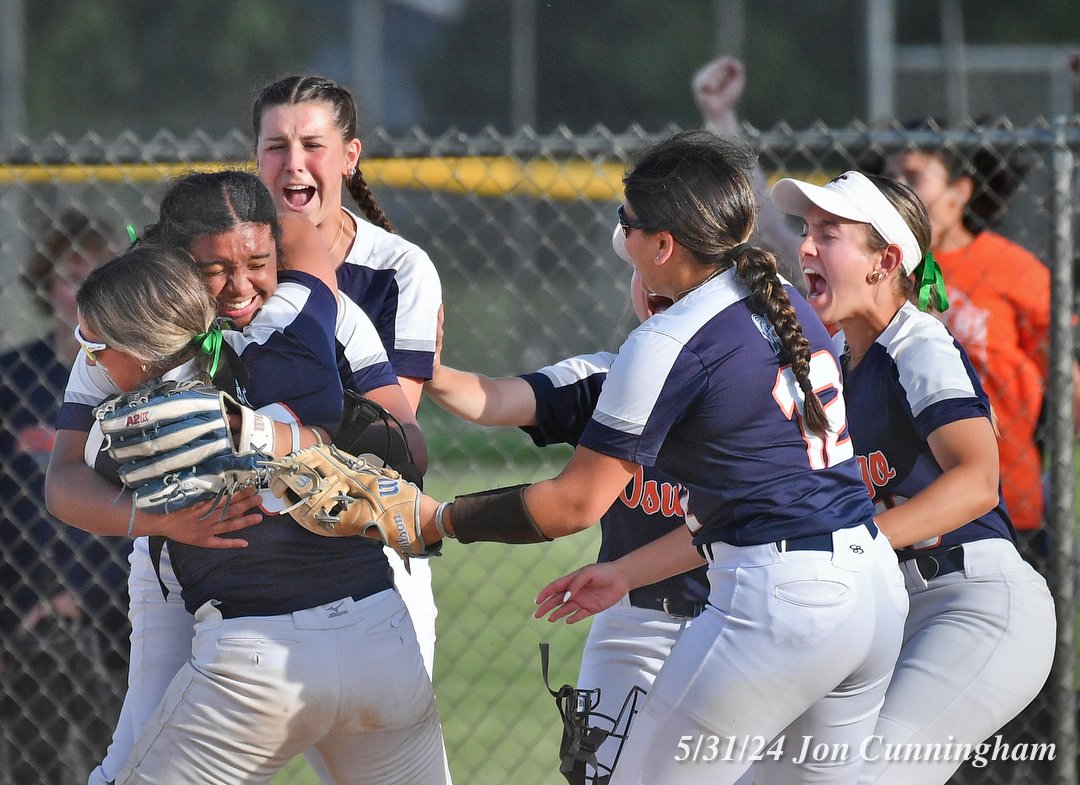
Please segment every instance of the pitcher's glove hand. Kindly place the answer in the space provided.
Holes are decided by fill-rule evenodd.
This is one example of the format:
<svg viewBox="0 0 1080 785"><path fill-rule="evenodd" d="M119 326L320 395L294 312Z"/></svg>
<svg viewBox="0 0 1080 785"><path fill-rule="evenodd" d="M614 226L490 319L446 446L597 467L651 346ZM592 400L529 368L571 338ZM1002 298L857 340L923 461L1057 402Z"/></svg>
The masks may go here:
<svg viewBox="0 0 1080 785"><path fill-rule="evenodd" d="M228 498L239 489L258 484L265 473L260 464L270 458L254 446L260 444L257 432L271 426L268 419L240 405L230 396L210 386L197 382L164 381L113 398L98 406L94 413L105 439L103 448L116 463L119 479L133 492L135 508L154 513L166 513L212 498ZM235 447L229 421L229 413L239 416L241 421L240 450Z"/></svg>
<svg viewBox="0 0 1080 785"><path fill-rule="evenodd" d="M390 547L400 555L408 569L409 557L426 558L441 553L441 541L430 547L424 542L419 515L422 492L393 469L376 467L331 445L316 445L267 463L270 490L287 504L286 511L303 527L316 534L333 537L363 536Z"/></svg>

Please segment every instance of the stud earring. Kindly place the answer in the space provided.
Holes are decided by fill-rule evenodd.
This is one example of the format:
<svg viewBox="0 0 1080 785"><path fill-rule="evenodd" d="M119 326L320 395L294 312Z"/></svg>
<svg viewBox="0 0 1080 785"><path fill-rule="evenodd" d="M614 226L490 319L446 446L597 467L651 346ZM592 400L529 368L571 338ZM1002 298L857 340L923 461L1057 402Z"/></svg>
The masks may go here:
<svg viewBox="0 0 1080 785"><path fill-rule="evenodd" d="M875 285L881 282L886 276L881 270L875 270L866 275L866 283L869 285Z"/></svg>

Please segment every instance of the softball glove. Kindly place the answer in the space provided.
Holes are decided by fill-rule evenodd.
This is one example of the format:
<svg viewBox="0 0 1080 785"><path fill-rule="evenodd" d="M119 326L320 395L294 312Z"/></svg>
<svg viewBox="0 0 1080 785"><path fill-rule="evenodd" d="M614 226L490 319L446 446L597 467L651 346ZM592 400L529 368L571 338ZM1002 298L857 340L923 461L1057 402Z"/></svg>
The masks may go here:
<svg viewBox="0 0 1080 785"><path fill-rule="evenodd" d="M429 548L424 541L419 515L422 492L393 469L374 466L331 445L316 445L267 463L270 490L288 506L284 509L305 529L322 536L336 537L361 536L377 541L401 554L407 568L410 557L425 558L439 554L441 543Z"/></svg>
<svg viewBox="0 0 1080 785"><path fill-rule="evenodd" d="M217 389L198 382L165 381L118 396L98 406L94 413L105 439L103 448L116 463L119 479L133 492L135 507L153 513L166 513L209 499L229 498L240 489L259 484L265 472L260 465L271 457L252 447L251 430L261 425L256 414ZM239 415L241 422L241 450L234 447L229 413Z"/></svg>

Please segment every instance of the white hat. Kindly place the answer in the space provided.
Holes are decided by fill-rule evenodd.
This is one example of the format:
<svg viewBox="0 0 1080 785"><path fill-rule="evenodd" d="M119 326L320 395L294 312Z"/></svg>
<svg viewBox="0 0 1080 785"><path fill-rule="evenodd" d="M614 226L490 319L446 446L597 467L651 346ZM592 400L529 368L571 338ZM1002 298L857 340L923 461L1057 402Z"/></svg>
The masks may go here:
<svg viewBox="0 0 1080 785"><path fill-rule="evenodd" d="M804 218L812 204L838 217L871 225L887 243L898 245L902 251L902 269L910 276L922 259L918 242L906 221L876 186L864 175L855 171L848 171L822 186L789 178L780 179L771 190L772 198L777 207L787 213Z"/></svg>

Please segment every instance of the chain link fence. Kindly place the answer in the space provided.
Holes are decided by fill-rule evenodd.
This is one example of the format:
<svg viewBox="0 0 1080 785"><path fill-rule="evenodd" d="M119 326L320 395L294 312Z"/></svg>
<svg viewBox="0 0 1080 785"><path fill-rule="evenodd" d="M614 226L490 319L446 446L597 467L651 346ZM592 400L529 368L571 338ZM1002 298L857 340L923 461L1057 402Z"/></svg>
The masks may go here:
<svg viewBox="0 0 1080 785"><path fill-rule="evenodd" d="M152 139L51 139L13 144L0 158L0 374L2 577L3 624L0 769L6 783L79 782L104 751L125 688L125 543L95 539L43 517L42 484L71 347L52 337L69 334L74 289L88 265L126 244L125 224L140 228L151 222L168 177L196 168L250 167L251 140L244 135L179 139L163 133ZM529 371L573 354L616 348L635 322L628 300L629 271L609 248L624 167L635 152L672 131L611 133L599 127L585 134L458 135L390 137L377 133L365 140L365 174L398 231L427 250L441 272L446 310L444 363L497 376ZM1007 759L961 770L956 782L1076 782L1073 460L1071 388L1076 152L1080 147L1080 124L1063 119L1043 125L952 130L851 127L746 131L768 179L789 175L823 181L846 168L878 168L885 159L911 147L951 150L969 161L979 154L990 167L972 172L979 179L1008 171L1016 175L996 229L1032 251L1051 269L1050 322L1038 351L1046 351L1045 402L1039 439L1045 482L1012 490L1017 500L1040 498L1046 526L1024 537L1024 549L1051 581L1058 608L1058 655L1048 686L1033 705L1002 732L1002 743L1054 743L1053 761L1034 764ZM433 569L440 614L435 680L453 774L460 783L557 783L558 716L540 678L537 642L553 643L552 683L573 682L585 630L531 620L531 597L548 580L595 557L598 536L592 532L547 545L450 547ZM428 490L442 496L549 476L569 454L565 449L538 450L517 430L482 429L457 422L425 401L419 414L432 450ZM277 776L276 784L317 782L301 759ZM794 246L774 249L790 264Z"/></svg>

